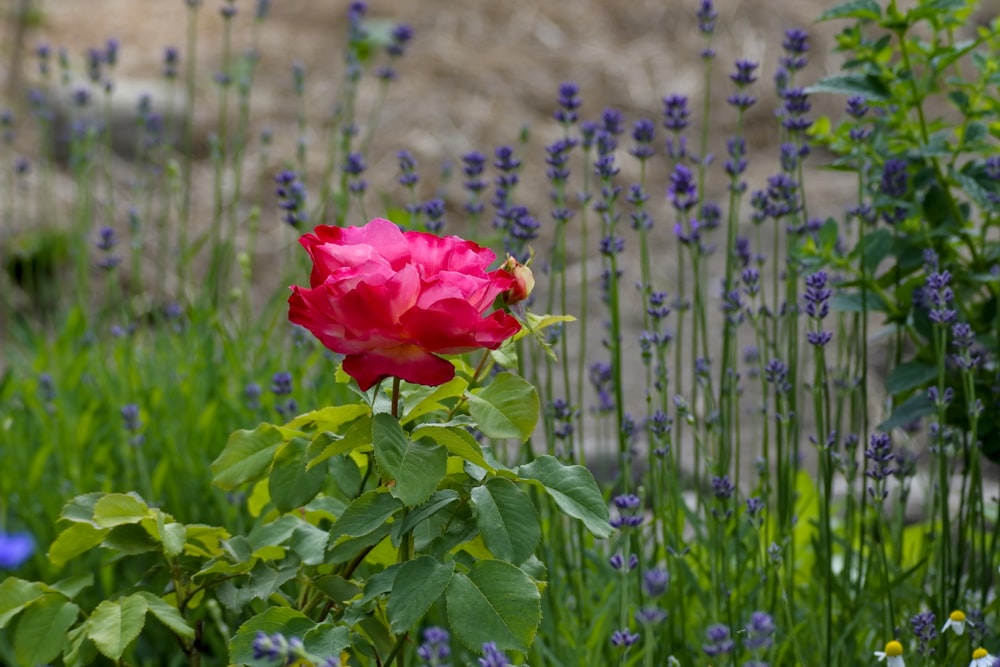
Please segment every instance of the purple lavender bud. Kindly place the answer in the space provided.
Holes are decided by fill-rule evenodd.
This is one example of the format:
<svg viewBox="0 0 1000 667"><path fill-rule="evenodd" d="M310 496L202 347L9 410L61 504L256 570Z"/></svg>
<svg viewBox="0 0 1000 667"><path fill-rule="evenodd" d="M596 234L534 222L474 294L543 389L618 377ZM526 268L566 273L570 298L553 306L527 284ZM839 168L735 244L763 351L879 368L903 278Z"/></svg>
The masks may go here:
<svg viewBox="0 0 1000 667"><path fill-rule="evenodd" d="M615 646L621 648L627 648L635 644L639 640L640 635L636 633L631 633L627 628L620 630L615 630L611 638L611 643Z"/></svg>
<svg viewBox="0 0 1000 667"><path fill-rule="evenodd" d="M664 127L673 132L679 132L685 129L688 124L688 118L690 114L688 107L688 97L681 95L673 94L663 98L664 110Z"/></svg>
<svg viewBox="0 0 1000 667"><path fill-rule="evenodd" d="M754 651L766 649L771 647L773 643L773 636L775 632L775 628L773 620L771 616L765 612L761 611L756 611L752 613L750 621L745 629L746 635L743 641L745 647L749 650Z"/></svg>
<svg viewBox="0 0 1000 667"><path fill-rule="evenodd" d="M735 487L726 474L720 477L716 476L712 478L711 483L715 497L719 500L728 500L735 491Z"/></svg>
<svg viewBox="0 0 1000 667"><path fill-rule="evenodd" d="M636 621L645 626L653 626L665 620L667 616L666 612L658 607L653 606L649 607L645 607L635 612Z"/></svg>
<svg viewBox="0 0 1000 667"><path fill-rule="evenodd" d="M736 646L730 636L730 631L728 627L722 624L716 624L709 627L706 631L706 637L708 643L702 646L704 652L710 657L714 657L731 653Z"/></svg>
<svg viewBox="0 0 1000 667"><path fill-rule="evenodd" d="M907 194L908 188L908 181L907 164L905 160L893 158L886 161L883 166L882 174L880 184L880 190L885 196L893 198L902 198Z"/></svg>
<svg viewBox="0 0 1000 667"><path fill-rule="evenodd" d="M603 128L605 132L613 136L621 134L624 130L624 116L620 110L612 108L607 108L602 113L602 117Z"/></svg>
<svg viewBox="0 0 1000 667"><path fill-rule="evenodd" d="M286 371L276 372L272 377L271 391L277 396L287 395L292 393L293 389L293 379L292 374Z"/></svg>
<svg viewBox="0 0 1000 667"><path fill-rule="evenodd" d="M35 549L35 543L31 534L26 532L18 532L8 533L0 528L0 570L12 570L18 568L30 558Z"/></svg>
<svg viewBox="0 0 1000 667"><path fill-rule="evenodd" d="M391 34L391 42L387 45L386 50L389 55L393 57L401 57L405 52L405 48L412 38L414 33L413 29L409 24L401 23L395 26Z"/></svg>
<svg viewBox="0 0 1000 667"><path fill-rule="evenodd" d="M987 177L995 181L1000 181L1000 156L992 156L987 158L984 164L985 172Z"/></svg>
<svg viewBox="0 0 1000 667"><path fill-rule="evenodd" d="M653 568L645 572L642 579L642 589L645 595L651 598L655 598L665 594L669 584L669 575L667 571L661 569Z"/></svg>
<svg viewBox="0 0 1000 667"><path fill-rule="evenodd" d="M895 457L891 450L891 440L889 435L884 433L873 433L870 438L869 446L864 453L867 464L865 476L876 482L876 486L893 473L890 464ZM888 492L883 490L879 493L870 486L869 491L874 500L883 500Z"/></svg>
<svg viewBox="0 0 1000 667"><path fill-rule="evenodd" d="M511 172L515 171L521 167L521 162L515 157L513 148L508 145L502 145L495 150L495 158L494 167L504 172Z"/></svg>
<svg viewBox="0 0 1000 667"><path fill-rule="evenodd" d="M754 71L758 68L759 63L752 61L740 59L735 62L735 72L730 74L730 78L737 86L741 88L751 84L757 80Z"/></svg>
<svg viewBox="0 0 1000 667"><path fill-rule="evenodd" d="M655 151L652 145L655 133L655 125L650 119L641 119L635 122L632 135L637 145L631 149L630 153L640 160L645 160L653 156Z"/></svg>
<svg viewBox="0 0 1000 667"><path fill-rule="evenodd" d="M99 250L107 252L117 246L117 240L114 229L110 227L103 227L98 231L99 239L96 244L96 246Z"/></svg>
<svg viewBox="0 0 1000 667"><path fill-rule="evenodd" d="M576 122L578 118L577 111L580 107L582 103L579 97L579 87L575 82L568 81L560 84L558 94L558 103L561 108L554 113L554 118L560 123L564 125L568 125Z"/></svg>
<svg viewBox="0 0 1000 667"><path fill-rule="evenodd" d="M701 0L697 14L698 23L700 32L706 35L713 34L715 27L715 22L718 16L717 12L714 9L714 5L712 0Z"/></svg>
<svg viewBox="0 0 1000 667"><path fill-rule="evenodd" d="M678 211L685 212L689 210L697 204L697 187L694 175L684 164L677 164L670 178L667 194L673 207Z"/></svg>
<svg viewBox="0 0 1000 667"><path fill-rule="evenodd" d="M807 276L805 280L806 284L806 289L804 293L804 299L806 303L806 312L808 316L814 319L823 319L828 315L829 311L828 301L832 295L832 290L827 287L828 277L825 271L821 270Z"/></svg>
<svg viewBox="0 0 1000 667"><path fill-rule="evenodd" d="M914 615L911 619L911 626L914 633L918 640L918 653L923 656L928 657L934 653L934 649L931 645L937 637L937 632L935 615L931 610Z"/></svg>
<svg viewBox="0 0 1000 667"><path fill-rule="evenodd" d="M478 660L480 667L509 667L510 663L506 655L498 649L495 642L488 642L483 644L482 649L483 653L483 657Z"/></svg>
<svg viewBox="0 0 1000 667"><path fill-rule="evenodd" d="M865 98L859 95L853 95L848 98L846 108L846 112L855 119L859 119L865 116L869 109Z"/></svg>
<svg viewBox="0 0 1000 667"><path fill-rule="evenodd" d="M133 433L137 431L141 428L142 424L139 418L139 406L133 403L124 405L120 410L120 413L126 430Z"/></svg>

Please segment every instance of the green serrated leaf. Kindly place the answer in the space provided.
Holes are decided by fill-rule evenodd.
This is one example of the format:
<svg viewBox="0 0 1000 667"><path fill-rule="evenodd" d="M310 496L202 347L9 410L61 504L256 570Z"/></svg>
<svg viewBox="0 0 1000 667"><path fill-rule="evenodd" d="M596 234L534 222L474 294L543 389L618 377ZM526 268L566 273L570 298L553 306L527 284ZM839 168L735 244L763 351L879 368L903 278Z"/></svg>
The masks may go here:
<svg viewBox="0 0 1000 667"><path fill-rule="evenodd" d="M325 467L306 468L306 451L310 442L304 438L294 438L277 449L268 481L268 488L272 503L281 512L289 512L311 501L321 489L326 476Z"/></svg>
<svg viewBox="0 0 1000 667"><path fill-rule="evenodd" d="M303 563L311 566L323 564L329 534L325 531L306 522L301 522L295 529L289 547L301 558Z"/></svg>
<svg viewBox="0 0 1000 667"><path fill-rule="evenodd" d="M531 556L541 538L541 528L535 507L528 496L509 480L494 478L487 481L484 485L472 488L471 499L476 511L476 520L485 545L496 558L518 565Z"/></svg>
<svg viewBox="0 0 1000 667"><path fill-rule="evenodd" d="M358 403L351 403L343 405L330 406L300 415L287 424L286 428L295 429L307 428L311 431L322 431L339 432L340 427L370 413L367 405Z"/></svg>
<svg viewBox="0 0 1000 667"><path fill-rule="evenodd" d="M189 640L193 639L195 635L194 629L184 618L178 609L161 598L148 591L141 591L137 593L146 601L148 610L155 618L181 638Z"/></svg>
<svg viewBox="0 0 1000 667"><path fill-rule="evenodd" d="M106 528L98 528L88 523L75 523L60 533L50 547L48 554L50 561L56 566L61 567L74 558L99 545L111 530Z"/></svg>
<svg viewBox="0 0 1000 667"><path fill-rule="evenodd" d="M454 562L442 563L430 556L420 556L413 560L403 563L395 577L386 611L390 621L390 631L395 634L402 634L417 625L431 607L445 591L452 577L455 567Z"/></svg>
<svg viewBox="0 0 1000 667"><path fill-rule="evenodd" d="M564 466L551 455L539 456L535 461L517 468L516 473L522 478L538 482L553 499L562 512L570 516L582 520L585 526L595 537L605 538L611 535L612 530L608 508L592 474L587 468L578 465Z"/></svg>
<svg viewBox="0 0 1000 667"><path fill-rule="evenodd" d="M328 623L320 623L306 633L302 638L305 649L311 654L319 657L330 658L336 658L350 646L350 629L345 625L335 625Z"/></svg>
<svg viewBox="0 0 1000 667"><path fill-rule="evenodd" d="M94 504L93 513L94 523L101 528L110 528L122 525L138 523L150 516L150 510L145 501L133 494L112 493L105 495Z"/></svg>
<svg viewBox="0 0 1000 667"><path fill-rule="evenodd" d="M891 92L882 80L871 74L848 74L846 75L834 75L823 78L818 82L806 88L807 94L824 93L833 93L851 95L859 95L867 99L877 101L886 101L891 99Z"/></svg>
<svg viewBox="0 0 1000 667"><path fill-rule="evenodd" d="M31 582L13 577L9 577L0 584L0 629L4 628L16 615L45 595L45 591L43 585L37 582Z"/></svg>
<svg viewBox="0 0 1000 667"><path fill-rule="evenodd" d="M349 426L346 433L341 437L337 437L333 434L321 433L311 442L307 455L307 470L335 456L346 453L371 444L372 432L372 423L371 417L366 416L355 421Z"/></svg>
<svg viewBox="0 0 1000 667"><path fill-rule="evenodd" d="M60 518L75 522L93 522L94 507L98 501L105 495L103 492L93 492L75 497L66 504L63 509Z"/></svg>
<svg viewBox="0 0 1000 667"><path fill-rule="evenodd" d="M448 399L460 397L468 386L468 381L461 377L456 375L453 379L441 385L433 387L418 387L408 394L407 399L408 404L400 422L401 426L407 424L431 412L444 408L441 402Z"/></svg>
<svg viewBox="0 0 1000 667"><path fill-rule="evenodd" d="M937 369L935 365L914 361L899 364L891 370L886 380L886 391L893 396L925 385L932 380L937 377Z"/></svg>
<svg viewBox="0 0 1000 667"><path fill-rule="evenodd" d="M881 18L881 8L876 0L849 0L851 1L841 3L822 12L818 20L823 21L838 19L851 18L876 21Z"/></svg>
<svg viewBox="0 0 1000 667"><path fill-rule="evenodd" d="M79 614L79 607L55 592L44 596L26 610L19 620L14 638L14 649L19 665L42 665L53 661L63 650L66 639L66 633L75 622Z"/></svg>
<svg viewBox="0 0 1000 667"><path fill-rule="evenodd" d="M59 581L49 587L52 590L61 594L66 598L71 600L81 591L93 585L95 576L91 573L81 575L73 576Z"/></svg>
<svg viewBox="0 0 1000 667"><path fill-rule="evenodd" d="M238 629L229 645L230 663L252 667L273 667L274 661L267 657L256 658L254 654L253 643L258 632L269 634L280 633L288 637L295 636L302 637L316 625L315 623L300 612L286 607L273 607L248 620Z"/></svg>
<svg viewBox="0 0 1000 667"><path fill-rule="evenodd" d="M373 423L373 443L375 458L384 478L394 480L395 484L390 489L390 493L401 500L407 507L414 507L424 502L436 488L447 472L447 452L443 447L421 441L416 442L409 440L396 419L385 413L375 415Z"/></svg>
<svg viewBox="0 0 1000 667"><path fill-rule="evenodd" d="M537 586L524 572L511 564L496 560L486 560L475 562L468 575L456 572L449 583L446 595L449 623L458 639L469 648L477 650L485 643L492 641L502 650L527 650L533 640L541 619L540 594Z"/></svg>
<svg viewBox="0 0 1000 667"><path fill-rule="evenodd" d="M285 440L284 434L276 426L264 423L252 431L246 430L239 430L232 434L222 452L211 465L213 476L213 484L227 490L233 490L243 484L261 479L269 469L279 445Z"/></svg>
<svg viewBox="0 0 1000 667"><path fill-rule="evenodd" d="M524 443L533 433L539 416L539 397L534 387L522 378L509 373L499 373L487 387L475 393L467 393L470 413L484 435L497 439L508 439L515 438Z"/></svg>
<svg viewBox="0 0 1000 667"><path fill-rule="evenodd" d="M450 454L460 457L492 473L496 472L495 468L485 459L481 447L472 435L464 428L456 426L434 425L422 425L413 430L411 436L414 441L427 438L446 448Z"/></svg>
<svg viewBox="0 0 1000 667"><path fill-rule="evenodd" d="M343 514L334 524L331 529L331 545L340 536L359 537L371 533L388 522L396 512L402 509L403 505L399 500L386 492L372 490L360 496L347 507Z"/></svg>
<svg viewBox="0 0 1000 667"><path fill-rule="evenodd" d="M925 392L921 392L914 395L897 407L889 418L877 426L877 430L887 432L893 429L907 425L922 417L935 413L935 406Z"/></svg>
<svg viewBox="0 0 1000 667"><path fill-rule="evenodd" d="M100 603L87 620L87 635L103 655L113 660L120 659L129 645L135 640L144 626L148 606L145 599L138 593L119 600L113 601L106 600Z"/></svg>

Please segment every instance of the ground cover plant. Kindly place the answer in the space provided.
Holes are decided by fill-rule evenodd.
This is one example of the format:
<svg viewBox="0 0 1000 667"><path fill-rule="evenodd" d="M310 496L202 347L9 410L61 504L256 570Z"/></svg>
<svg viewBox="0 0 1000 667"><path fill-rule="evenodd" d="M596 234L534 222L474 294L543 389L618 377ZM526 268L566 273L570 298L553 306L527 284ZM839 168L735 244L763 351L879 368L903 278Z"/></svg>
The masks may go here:
<svg viewBox="0 0 1000 667"><path fill-rule="evenodd" d="M440 178L400 145L394 187L375 192L370 148L381 101L404 70L413 30L352 3L341 44L345 74L321 144L302 141L264 183L247 180L248 164L269 161L273 135L249 136L257 42L271 7L185 2L192 26L205 11L222 11L226 58L216 80L219 114L206 146L212 182L197 183L191 107L198 63L194 41L163 54L167 94L185 100L176 116L145 100L133 120L130 179L117 183L111 97L119 48L113 40L89 53L80 77L70 56L43 44L33 54L45 87L0 116L4 203L2 333L6 354L0 380L0 568L0 658L5 664L380 665L721 665L994 664L998 643L997 350L1000 333L1000 64L997 20L969 27L977 3L928 1L908 6L857 0L829 8L817 19L840 22L841 73L808 79L809 33L801 27L783 32L781 68L765 73L751 60L717 61L718 17L710 1L683 17L703 36L704 99L664 91L663 108L629 119L613 106L591 119L580 112L587 91L568 81L552 92L552 121L561 137L539 148L525 135L500 146L472 147ZM765 95L779 100L777 171L760 184L746 180L750 151L742 120ZM810 215L806 161L821 161L857 181L837 218ZM736 118L724 155L708 155L708 121L691 131L696 115ZM302 241L265 270L256 261L271 229ZM249 51L229 50L238 12L253 14ZM712 109L706 88L718 76L732 85L727 106ZM818 96L839 96L844 112L820 118L810 108ZM43 231L14 224L30 214L70 222ZM526 189L551 192L547 211L523 206ZM76 187L64 208L52 184L64 172ZM308 75L296 66L291 74L300 104ZM708 195L718 180L727 184L721 202Z"/></svg>

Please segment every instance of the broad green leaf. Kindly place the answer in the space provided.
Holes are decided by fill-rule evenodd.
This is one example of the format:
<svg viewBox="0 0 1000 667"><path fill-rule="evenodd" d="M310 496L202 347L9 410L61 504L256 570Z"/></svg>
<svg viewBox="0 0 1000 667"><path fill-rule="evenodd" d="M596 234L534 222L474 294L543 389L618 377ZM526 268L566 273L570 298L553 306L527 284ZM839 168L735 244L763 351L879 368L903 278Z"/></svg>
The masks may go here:
<svg viewBox="0 0 1000 667"><path fill-rule="evenodd" d="M309 444L309 448L306 452L306 470L310 470L324 461L340 454L345 454L361 447L372 444L372 421L370 416L356 421L347 428L347 433L341 436L325 431L316 436Z"/></svg>
<svg viewBox="0 0 1000 667"><path fill-rule="evenodd" d="M430 556L420 556L414 560L404 562L394 579L386 611L390 621L390 631L396 634L402 634L415 626L445 591L453 575L455 566L454 562L442 563Z"/></svg>
<svg viewBox="0 0 1000 667"><path fill-rule="evenodd" d="M891 99L891 90L878 78L869 74L849 74L847 75L834 75L826 77L806 88L807 94L824 93L833 93L851 95L859 95L874 101L886 101Z"/></svg>
<svg viewBox="0 0 1000 667"><path fill-rule="evenodd" d="M75 522L93 522L95 505L105 494L102 492L93 492L75 497L66 504L63 509L61 514L61 518Z"/></svg>
<svg viewBox="0 0 1000 667"><path fill-rule="evenodd" d="M445 507L459 500L460 496L457 492L451 489L436 490L425 503L406 514L405 518L394 525L393 538L394 543L398 545L402 536L411 530L421 522L432 516Z"/></svg>
<svg viewBox="0 0 1000 667"><path fill-rule="evenodd" d="M105 600L97 606L87 621L87 635L102 654L113 660L119 660L129 645L134 641L144 627L147 608L146 600L138 593L119 600L113 601Z"/></svg>
<svg viewBox="0 0 1000 667"><path fill-rule="evenodd" d="M531 436L537 423L539 412L539 397L533 386L522 378L509 373L500 373L493 380L491 384L476 393L467 393L470 413L485 436L497 439L508 439L515 438L523 442Z"/></svg>
<svg viewBox="0 0 1000 667"><path fill-rule="evenodd" d="M431 425L421 425L414 429L411 436L414 441L427 438L446 448L450 454L457 456L493 473L497 470L483 457L482 448L472 435L464 428L457 426Z"/></svg>
<svg viewBox="0 0 1000 667"><path fill-rule="evenodd" d="M936 409L934 404L924 391L914 395L893 410L892 416L877 426L877 430L887 432L893 429L907 425L924 416L934 413Z"/></svg>
<svg viewBox="0 0 1000 667"><path fill-rule="evenodd" d="M273 607L247 621L238 629L229 645L230 663L255 667L274 667L274 661L265 657L259 659L254 657L253 642L258 631L268 634L279 632L287 637L294 636L302 637L315 626L315 623L300 612L286 607Z"/></svg>
<svg viewBox="0 0 1000 667"><path fill-rule="evenodd" d="M350 404L331 406L300 415L287 424L285 428L300 429L307 427L311 431L321 431L340 432L340 427L360 417L369 413L369 406L359 403L350 403Z"/></svg>
<svg viewBox="0 0 1000 667"><path fill-rule="evenodd" d="M254 431L239 430L232 434L222 452L211 465L214 484L226 490L233 490L243 484L258 480L265 475L271 464L278 447L285 439L281 430L270 424L262 423Z"/></svg>
<svg viewBox="0 0 1000 667"><path fill-rule="evenodd" d="M849 0L851 1L841 3L822 12L818 20L823 21L835 19L851 18L876 21L881 18L881 8L879 4L876 0Z"/></svg>
<svg viewBox="0 0 1000 667"><path fill-rule="evenodd" d="M407 395L407 403L412 404L411 408L408 404L404 414L400 421L403 426L433 411L444 408L440 401L461 396L468 386L468 381L457 375L453 379L441 385L434 387L420 387L415 389Z"/></svg>
<svg viewBox="0 0 1000 667"><path fill-rule="evenodd" d="M319 565L323 563L329 534L325 531L309 523L302 521L295 529L290 544L291 549L301 558L303 563L307 565Z"/></svg>
<svg viewBox="0 0 1000 667"><path fill-rule="evenodd" d="M476 561L468 575L456 572L449 583L446 595L449 623L459 640L469 648L477 650L486 642L494 641L501 650L527 650L533 640L541 619L540 594L536 584L522 571L511 564L496 560Z"/></svg>
<svg viewBox="0 0 1000 667"><path fill-rule="evenodd" d="M342 536L357 537L369 534L388 522L391 517L402 508L402 503L396 498L385 492L373 490L362 495L349 505L342 516L335 522L330 531L331 537L331 542Z"/></svg>
<svg viewBox="0 0 1000 667"><path fill-rule="evenodd" d="M580 519L591 533L597 538L606 538L612 533L607 506L592 474L587 468L578 465L564 466L551 455L539 456L535 461L517 468L516 472L522 478L538 482L555 501L562 512L574 518Z"/></svg>
<svg viewBox="0 0 1000 667"><path fill-rule="evenodd" d="M66 640L63 658L63 663L68 667L81 667L92 664L97 659L97 649L87 636L87 626L85 622L71 629L66 634Z"/></svg>
<svg viewBox="0 0 1000 667"><path fill-rule="evenodd" d="M296 508L306 504L316 496L321 489L326 476L326 468L321 466L307 470L305 454L310 442L303 438L294 438L278 449L270 472L268 488L272 503L281 512L289 512Z"/></svg>
<svg viewBox="0 0 1000 667"><path fill-rule="evenodd" d="M112 493L104 496L97 501L94 506L93 519L97 526L103 528L110 528L121 525L138 523L150 516L150 510L147 504L140 498L131 494Z"/></svg>
<svg viewBox="0 0 1000 667"><path fill-rule="evenodd" d="M128 555L144 553L160 549L160 543L141 526L134 524L123 524L110 529L101 544L102 547Z"/></svg>
<svg viewBox="0 0 1000 667"><path fill-rule="evenodd" d="M336 658L350 646L350 628L345 625L335 625L328 623L320 623L306 633L302 638L305 649L313 655L324 658Z"/></svg>
<svg viewBox="0 0 1000 667"><path fill-rule="evenodd" d="M72 599L81 591L93 585L94 581L94 576L91 572L86 574L74 576L61 580L50 586L51 590L59 593L68 599Z"/></svg>
<svg viewBox="0 0 1000 667"><path fill-rule="evenodd" d="M185 526L186 538L184 549L186 554L208 558L213 558L222 554L222 541L230 537L229 533L225 528L200 524L188 524Z"/></svg>
<svg viewBox="0 0 1000 667"><path fill-rule="evenodd" d="M148 591L141 591L137 594L147 602L148 611L164 625L180 637L189 640L193 639L195 635L194 630L183 617L178 609L161 598Z"/></svg>
<svg viewBox="0 0 1000 667"><path fill-rule="evenodd" d="M533 552L541 538L541 528L535 507L528 496L509 480L494 478L471 490L471 499L476 511L476 521L485 545L496 558L518 565L526 560Z"/></svg>
<svg viewBox="0 0 1000 667"><path fill-rule="evenodd" d="M13 577L9 577L0 584L0 629L4 628L12 618L45 595L45 591L42 584Z"/></svg>
<svg viewBox="0 0 1000 667"><path fill-rule="evenodd" d="M79 614L79 607L55 592L46 595L26 610L19 620L14 638L14 649L19 665L42 665L51 662L62 652L66 639L66 633L76 620Z"/></svg>
<svg viewBox="0 0 1000 667"><path fill-rule="evenodd" d="M164 525L160 533L161 540L165 554L170 557L174 557L179 555L183 552L187 534L186 526L178 522L172 522Z"/></svg>
<svg viewBox="0 0 1000 667"><path fill-rule="evenodd" d="M61 567L74 558L99 545L111 530L106 528L98 528L88 523L75 523L60 533L50 547L48 554L50 560L56 567Z"/></svg>
<svg viewBox="0 0 1000 667"><path fill-rule="evenodd" d="M373 424L373 443L375 458L384 478L393 479L395 483L390 489L391 494L398 498L408 507L413 507L425 501L437 487L446 474L447 460L447 451L440 446L419 441L410 441L396 419L390 415L382 413L375 416Z"/></svg>
<svg viewBox="0 0 1000 667"><path fill-rule="evenodd" d="M886 381L886 389L890 395L894 395L920 387L937 377L937 370L936 365L914 361L900 364L891 370Z"/></svg>

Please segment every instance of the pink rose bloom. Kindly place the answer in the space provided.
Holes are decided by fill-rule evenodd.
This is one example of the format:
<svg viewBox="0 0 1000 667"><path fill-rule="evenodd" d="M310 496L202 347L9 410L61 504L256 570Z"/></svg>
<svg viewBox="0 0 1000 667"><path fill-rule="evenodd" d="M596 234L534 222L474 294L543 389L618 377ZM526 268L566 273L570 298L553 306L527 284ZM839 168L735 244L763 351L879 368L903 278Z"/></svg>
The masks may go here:
<svg viewBox="0 0 1000 667"><path fill-rule="evenodd" d="M361 227L320 226L299 239L313 260L309 289L293 285L288 319L310 330L327 348L344 355L343 368L364 391L390 375L422 385L439 385L455 377L454 365L437 355L461 353L483 348L495 349L521 329L517 320L503 310L490 311L495 299L516 284L513 275L501 269L487 273L487 268L496 258L492 251L454 236L444 238L422 232L403 232L389 220L375 219Z"/></svg>

